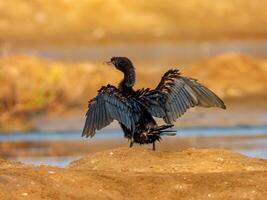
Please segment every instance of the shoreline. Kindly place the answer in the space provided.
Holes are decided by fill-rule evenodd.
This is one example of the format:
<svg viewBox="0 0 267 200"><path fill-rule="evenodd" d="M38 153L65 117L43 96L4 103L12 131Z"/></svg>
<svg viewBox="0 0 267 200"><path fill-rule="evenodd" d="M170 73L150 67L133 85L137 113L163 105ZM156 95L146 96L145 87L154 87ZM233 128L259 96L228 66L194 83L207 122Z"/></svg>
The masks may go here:
<svg viewBox="0 0 267 200"><path fill-rule="evenodd" d="M26 198L37 199L97 199L178 199L204 199L211 198L222 199L264 199L267 194L267 160L251 158L227 150L219 149L188 149L176 151L153 151L141 148L119 148L108 150L87 156L73 162L66 168L53 167L45 165L37 166L22 164L22 163L0 160L0 199L22 199Z"/></svg>
<svg viewBox="0 0 267 200"><path fill-rule="evenodd" d="M49 135L47 136L48 140L44 138L40 138L39 140L26 140L4 141L0 142L0 157L10 160L24 161L28 163L36 164L40 163L47 164L51 164L54 166L65 166L72 160L89 154L91 155L100 152L123 147L128 148L130 143L123 137L122 133L117 137L96 137L92 139L87 139L79 137L78 132L74 139L72 138L66 139L63 137L70 137L63 134L58 136L63 138L60 140L52 140ZM211 135L205 136L189 136L184 133L176 136L167 136L162 138L161 142L156 144L157 150L160 151L179 151L190 148L222 148L241 153L241 154L256 158L261 158L266 159L267 151L267 134L235 135L219 135L215 136ZM141 145L135 144L134 147L146 150L151 150L151 145Z"/></svg>

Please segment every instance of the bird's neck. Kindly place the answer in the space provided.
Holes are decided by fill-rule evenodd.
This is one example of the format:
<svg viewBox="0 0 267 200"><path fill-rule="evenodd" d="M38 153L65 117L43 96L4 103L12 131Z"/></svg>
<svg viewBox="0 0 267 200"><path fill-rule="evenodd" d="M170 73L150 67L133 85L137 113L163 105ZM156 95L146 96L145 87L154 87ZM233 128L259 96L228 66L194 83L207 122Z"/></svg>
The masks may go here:
<svg viewBox="0 0 267 200"><path fill-rule="evenodd" d="M124 75L124 77L120 83L119 84L119 88L121 91L125 91L125 92L134 90L132 89L135 83L135 76L136 78L134 67L130 67L132 68L127 68L127 70L122 71Z"/></svg>

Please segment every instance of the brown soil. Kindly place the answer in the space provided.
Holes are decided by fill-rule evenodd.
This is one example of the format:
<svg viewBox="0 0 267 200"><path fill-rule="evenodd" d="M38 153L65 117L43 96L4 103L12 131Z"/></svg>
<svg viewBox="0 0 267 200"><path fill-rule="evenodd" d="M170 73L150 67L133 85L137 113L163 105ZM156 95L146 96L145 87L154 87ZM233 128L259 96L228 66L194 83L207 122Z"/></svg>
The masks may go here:
<svg viewBox="0 0 267 200"><path fill-rule="evenodd" d="M172 151L158 151L154 152L143 148L121 148L100 152L73 162L66 168L61 168L46 166L34 166L0 160L0 199L7 199L83 199L162 199L264 199L267 195L267 161L259 159L251 158L226 150L218 149L191 149Z"/></svg>

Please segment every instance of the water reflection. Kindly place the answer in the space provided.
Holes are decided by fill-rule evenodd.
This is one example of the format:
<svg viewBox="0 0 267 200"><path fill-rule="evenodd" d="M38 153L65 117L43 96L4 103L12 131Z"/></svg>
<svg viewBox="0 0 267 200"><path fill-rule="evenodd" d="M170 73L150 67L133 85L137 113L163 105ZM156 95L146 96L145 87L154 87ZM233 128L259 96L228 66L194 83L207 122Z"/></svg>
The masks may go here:
<svg viewBox="0 0 267 200"><path fill-rule="evenodd" d="M185 127L176 129L177 131L177 136L206 136L227 135L238 135L236 134L245 135L249 135L256 134L267 133L267 125L235 125L233 126L205 126ZM68 140L81 140L81 133L77 131L59 131L57 132L32 132L20 133L4 134L0 134L0 141L44 141L49 140L47 141ZM105 129L99 131L95 138L114 138L121 137L122 133L120 129Z"/></svg>
<svg viewBox="0 0 267 200"><path fill-rule="evenodd" d="M61 156L59 157L21 157L14 159L16 160L24 163L38 165L46 165L62 167L67 166L71 161L76 160L80 158L80 156Z"/></svg>
<svg viewBox="0 0 267 200"><path fill-rule="evenodd" d="M13 160L18 160L26 163L37 164L46 164L58 166L65 166L71 161L77 159L82 156L108 149L111 149L123 146L128 146L128 141L122 138L122 132L118 129L114 129L108 130L106 129L99 132L94 138L90 139L81 138L79 131L59 132L38 132L24 133L0 134L0 157ZM197 127L179 128L176 136L164 136L163 141L157 145L159 150L177 150L185 148L225 148L234 150L246 155L261 158L267 158L267 126L263 125L259 126L229 126L225 127L221 126L207 127ZM152 148L147 145L143 148Z"/></svg>

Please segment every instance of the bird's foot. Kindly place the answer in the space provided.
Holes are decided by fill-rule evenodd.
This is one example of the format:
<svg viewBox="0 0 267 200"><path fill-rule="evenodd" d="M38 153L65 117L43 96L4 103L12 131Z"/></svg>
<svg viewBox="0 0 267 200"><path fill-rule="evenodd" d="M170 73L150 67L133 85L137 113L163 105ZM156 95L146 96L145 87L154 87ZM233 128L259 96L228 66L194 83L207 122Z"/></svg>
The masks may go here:
<svg viewBox="0 0 267 200"><path fill-rule="evenodd" d="M129 145L130 148L133 147L134 142L133 138L131 138L130 147Z"/></svg>
<svg viewBox="0 0 267 200"><path fill-rule="evenodd" d="M153 151L156 151L155 141L154 143L153 141Z"/></svg>

